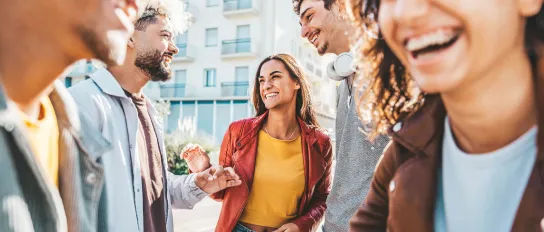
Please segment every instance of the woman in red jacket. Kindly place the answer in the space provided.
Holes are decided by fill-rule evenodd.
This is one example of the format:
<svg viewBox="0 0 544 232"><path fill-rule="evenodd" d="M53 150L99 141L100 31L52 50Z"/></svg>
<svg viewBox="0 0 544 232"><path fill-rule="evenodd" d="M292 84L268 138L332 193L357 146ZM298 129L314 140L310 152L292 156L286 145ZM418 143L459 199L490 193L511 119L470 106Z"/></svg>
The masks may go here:
<svg viewBox="0 0 544 232"><path fill-rule="evenodd" d="M223 203L221 213L216 229L221 232L234 231L284 231L288 232L313 231L319 224L326 208L326 200L330 190L332 154L330 138L319 130L319 126L311 103L310 92L305 76L293 57L286 54L278 54L265 58L259 66L255 78L255 85L253 96L256 117L233 122L225 134L221 148L219 162L223 167L232 167L242 180L242 185L215 194L211 197Z"/></svg>

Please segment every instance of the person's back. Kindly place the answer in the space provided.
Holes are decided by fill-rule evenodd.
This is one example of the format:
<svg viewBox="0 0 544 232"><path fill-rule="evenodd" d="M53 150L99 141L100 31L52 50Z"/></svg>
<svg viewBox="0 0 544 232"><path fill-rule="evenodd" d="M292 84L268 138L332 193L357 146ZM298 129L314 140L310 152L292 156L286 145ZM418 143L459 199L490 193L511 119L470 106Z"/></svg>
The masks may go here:
<svg viewBox="0 0 544 232"><path fill-rule="evenodd" d="M388 137L379 137L372 143L360 130L363 126L356 112L357 105L354 99L355 95L353 85L353 70L335 70L331 63L327 72L330 78L341 82L337 89L337 108L335 134L336 142L336 160L333 185L331 192L327 200L327 208L324 225L324 231L348 231L349 219L355 212L360 204L364 200L369 189L374 169L384 148L388 141ZM350 36L354 35L354 30L345 17L343 1L337 0L293 0L294 11L300 16L300 23L302 27L302 32L301 36L309 40L316 48L319 54L333 53L344 58L353 56L350 52Z"/></svg>
<svg viewBox="0 0 544 232"><path fill-rule="evenodd" d="M109 145L96 131L89 127L89 120L80 114L62 82L56 80L66 67L79 59L96 58L108 63L122 62L125 51L119 48L119 42L127 39L132 30L123 23L138 10L134 0L116 0L106 5L100 0L5 1L1 0L0 14L10 19L0 22L3 31L0 35L0 209L0 231L103 231L99 211L105 202L101 202L103 179L100 155Z"/></svg>

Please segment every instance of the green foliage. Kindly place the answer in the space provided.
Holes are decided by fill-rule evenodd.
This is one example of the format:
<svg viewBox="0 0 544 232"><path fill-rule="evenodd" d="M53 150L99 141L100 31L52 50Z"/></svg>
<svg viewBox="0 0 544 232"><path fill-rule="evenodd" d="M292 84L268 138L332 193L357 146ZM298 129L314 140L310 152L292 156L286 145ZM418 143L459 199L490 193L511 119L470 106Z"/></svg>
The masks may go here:
<svg viewBox="0 0 544 232"><path fill-rule="evenodd" d="M183 131L178 130L174 132L165 136L165 143L167 155L168 167L171 173L178 175L188 174L188 167L185 161L179 156L182 150L188 143L198 144L209 154L215 151L217 149L212 145L213 141L209 139L209 137L205 135L201 135L195 136L188 133L183 133Z"/></svg>

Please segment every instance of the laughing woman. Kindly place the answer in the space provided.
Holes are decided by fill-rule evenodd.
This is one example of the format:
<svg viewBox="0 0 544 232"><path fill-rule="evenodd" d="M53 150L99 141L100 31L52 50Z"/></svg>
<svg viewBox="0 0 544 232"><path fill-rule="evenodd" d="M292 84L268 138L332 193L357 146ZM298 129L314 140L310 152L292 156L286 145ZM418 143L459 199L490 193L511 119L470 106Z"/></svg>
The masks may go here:
<svg viewBox="0 0 544 232"><path fill-rule="evenodd" d="M241 231L245 232L256 231L284 231L288 232L311 231L318 226L326 208L325 202L330 190L332 154L330 138L320 131L310 99L310 91L304 75L292 56L285 54L277 54L264 59L258 67L253 95L254 108L257 113L256 117L233 122L226 133L221 148L219 162L226 167L233 167L242 180L242 185L213 195L213 198L223 202L222 208L216 231Z"/></svg>
<svg viewBox="0 0 544 232"><path fill-rule="evenodd" d="M371 35L368 45L370 49L363 51L370 67L378 67L370 75L360 76L359 80L368 80L370 84L366 96L374 98L362 99L361 115L371 115L377 133L388 127L393 143L385 150L382 160L378 165L366 200L351 220L351 231L479 231L540 231L540 224L544 216L544 86L544 13L542 0L393 0L350 0L354 17L365 35ZM413 96L409 86L413 80L424 94ZM366 104L369 99L375 104ZM379 31L369 32L371 28Z"/></svg>

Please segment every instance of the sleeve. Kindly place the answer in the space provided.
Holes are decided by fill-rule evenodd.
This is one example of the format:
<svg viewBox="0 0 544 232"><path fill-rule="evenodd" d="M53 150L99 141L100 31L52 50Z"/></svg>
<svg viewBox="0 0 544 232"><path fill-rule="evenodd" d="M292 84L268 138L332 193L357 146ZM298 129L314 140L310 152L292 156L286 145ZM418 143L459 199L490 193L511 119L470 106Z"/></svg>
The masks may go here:
<svg viewBox="0 0 544 232"><path fill-rule="evenodd" d="M192 209L196 203L200 202L204 198L209 195L197 186L195 182L196 174L182 175L176 175L168 172L168 177L169 195L171 200L172 206L179 209Z"/></svg>
<svg viewBox="0 0 544 232"><path fill-rule="evenodd" d="M394 175L396 168L395 151L396 147L394 143L391 141L385 150L377 165L375 173L371 183L371 186L368 194L364 202L352 217L350 221L350 232L361 231L386 231L387 227L387 220L389 212L389 205L388 186Z"/></svg>
<svg viewBox="0 0 544 232"><path fill-rule="evenodd" d="M332 163L332 148L331 143L329 138L323 148L324 154L324 158L326 165L323 176L315 186L315 191L313 194L307 210L306 210L305 214L300 216L292 222L299 227L300 231L306 232L309 231L314 231L319 225L324 215L326 208L326 200L330 192L332 183L332 177L331 173Z"/></svg>

